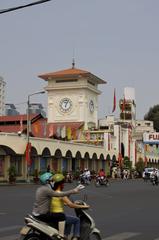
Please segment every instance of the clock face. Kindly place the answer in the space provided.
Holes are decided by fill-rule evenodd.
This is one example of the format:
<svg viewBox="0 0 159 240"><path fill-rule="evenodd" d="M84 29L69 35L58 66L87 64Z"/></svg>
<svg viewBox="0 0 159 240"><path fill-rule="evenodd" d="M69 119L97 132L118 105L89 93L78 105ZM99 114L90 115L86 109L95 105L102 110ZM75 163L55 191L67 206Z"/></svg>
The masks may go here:
<svg viewBox="0 0 159 240"><path fill-rule="evenodd" d="M89 105L90 112L93 112L94 110L94 104L93 100L90 100Z"/></svg>
<svg viewBox="0 0 159 240"><path fill-rule="evenodd" d="M64 112L69 112L71 110L72 106L72 101L68 98L63 98L60 102L59 104L60 108L61 111Z"/></svg>

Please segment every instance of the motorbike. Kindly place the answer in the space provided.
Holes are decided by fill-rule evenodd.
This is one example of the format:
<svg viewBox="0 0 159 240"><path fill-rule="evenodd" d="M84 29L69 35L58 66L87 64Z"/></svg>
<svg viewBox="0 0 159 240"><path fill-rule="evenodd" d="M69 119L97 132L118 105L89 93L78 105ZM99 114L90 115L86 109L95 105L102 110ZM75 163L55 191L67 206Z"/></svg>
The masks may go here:
<svg viewBox="0 0 159 240"><path fill-rule="evenodd" d="M68 183L72 183L73 181L73 174L72 176L71 172L67 172L65 178L65 182Z"/></svg>
<svg viewBox="0 0 159 240"><path fill-rule="evenodd" d="M25 217L25 220L26 226L23 227L20 232L21 238L21 240L61 240L63 239L59 234L57 229L51 226L50 226L43 222L38 220L33 216L30 214ZM100 231L95 227L95 223L92 217L87 213L87 209L83 209L79 208L75 210L76 216L79 217L80 221L80 240L101 240L101 238ZM86 205L86 202L85 202L81 200L76 200L75 203L78 204L82 205Z"/></svg>
<svg viewBox="0 0 159 240"><path fill-rule="evenodd" d="M158 185L158 177L153 175L151 178L151 181L153 186Z"/></svg>
<svg viewBox="0 0 159 240"><path fill-rule="evenodd" d="M81 184L88 185L91 183L91 176L89 177L85 176L85 174L81 173L83 174L80 174L79 178L79 182L77 183Z"/></svg>
<svg viewBox="0 0 159 240"><path fill-rule="evenodd" d="M98 186L96 187L101 186L102 186L102 185L107 187L108 185L109 187L109 182L107 178L105 176L101 176L97 175L95 181L95 186Z"/></svg>

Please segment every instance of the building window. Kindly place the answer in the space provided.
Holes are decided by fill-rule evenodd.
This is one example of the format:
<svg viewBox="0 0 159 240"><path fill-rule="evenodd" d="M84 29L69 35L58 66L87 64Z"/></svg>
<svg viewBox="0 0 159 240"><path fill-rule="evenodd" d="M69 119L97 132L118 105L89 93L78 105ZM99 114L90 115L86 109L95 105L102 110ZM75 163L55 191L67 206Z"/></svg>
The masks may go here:
<svg viewBox="0 0 159 240"><path fill-rule="evenodd" d="M77 82L79 80L75 79L71 79L67 80L56 80L56 83L64 83L73 82Z"/></svg>

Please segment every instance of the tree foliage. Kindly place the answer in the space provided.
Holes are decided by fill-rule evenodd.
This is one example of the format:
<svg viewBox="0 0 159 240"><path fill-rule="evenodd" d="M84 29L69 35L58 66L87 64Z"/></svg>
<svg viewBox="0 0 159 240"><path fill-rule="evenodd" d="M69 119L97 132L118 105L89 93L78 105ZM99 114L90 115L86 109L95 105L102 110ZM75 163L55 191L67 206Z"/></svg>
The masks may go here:
<svg viewBox="0 0 159 240"><path fill-rule="evenodd" d="M145 120L153 121L154 127L154 128L158 133L159 131L159 105L155 105L149 109L148 113L145 114L144 119Z"/></svg>
<svg viewBox="0 0 159 240"><path fill-rule="evenodd" d="M125 156L123 160L123 167L126 168L131 169L132 167L132 163L129 158L128 156Z"/></svg>
<svg viewBox="0 0 159 240"><path fill-rule="evenodd" d="M144 162L142 158L139 158L138 162L136 162L135 166L136 168L136 170L139 174L141 178L142 174L142 173L145 167L145 166Z"/></svg>

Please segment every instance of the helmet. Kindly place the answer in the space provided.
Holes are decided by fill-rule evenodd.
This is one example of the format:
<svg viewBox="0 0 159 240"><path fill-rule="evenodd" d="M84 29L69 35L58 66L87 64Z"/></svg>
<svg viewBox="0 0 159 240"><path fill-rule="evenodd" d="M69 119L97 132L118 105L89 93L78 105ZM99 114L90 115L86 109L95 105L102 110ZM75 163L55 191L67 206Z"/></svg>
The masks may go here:
<svg viewBox="0 0 159 240"><path fill-rule="evenodd" d="M51 179L53 175L51 173L47 172L43 174L40 176L40 182L43 184L47 184L48 181L51 180Z"/></svg>
<svg viewBox="0 0 159 240"><path fill-rule="evenodd" d="M64 180L64 178L65 178L63 174L57 173L59 174L55 174L53 177L53 180L56 184L56 182L60 182Z"/></svg>

